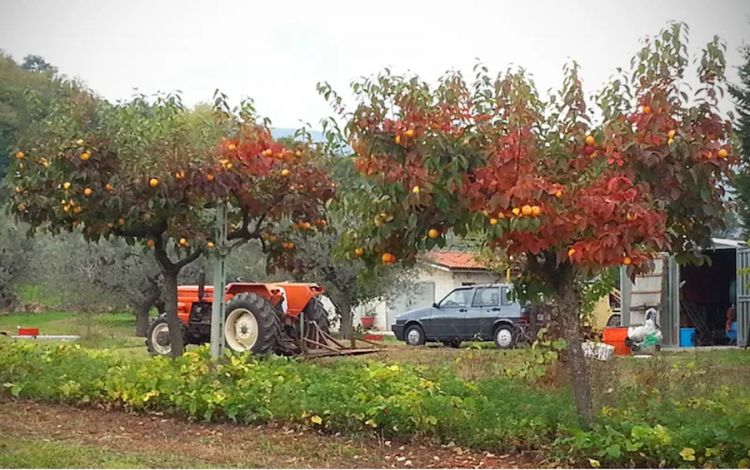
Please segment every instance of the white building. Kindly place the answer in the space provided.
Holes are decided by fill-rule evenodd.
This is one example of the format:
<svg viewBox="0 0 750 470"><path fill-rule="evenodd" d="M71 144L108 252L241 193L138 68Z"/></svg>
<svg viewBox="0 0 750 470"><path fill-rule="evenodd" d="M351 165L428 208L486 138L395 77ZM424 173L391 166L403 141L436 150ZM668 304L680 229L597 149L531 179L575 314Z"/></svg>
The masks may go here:
<svg viewBox="0 0 750 470"><path fill-rule="evenodd" d="M388 302L384 300L369 303L355 309L354 316L355 325L359 323L359 318L365 314L372 313L376 315L374 326L376 330L390 331L390 327L395 321L395 316L410 310L427 307L440 300L457 287L478 284L486 284L498 282L500 276L496 273L487 269L477 261L472 253L453 251L435 251L425 254L419 261L418 266L414 273L413 285L405 292Z"/></svg>

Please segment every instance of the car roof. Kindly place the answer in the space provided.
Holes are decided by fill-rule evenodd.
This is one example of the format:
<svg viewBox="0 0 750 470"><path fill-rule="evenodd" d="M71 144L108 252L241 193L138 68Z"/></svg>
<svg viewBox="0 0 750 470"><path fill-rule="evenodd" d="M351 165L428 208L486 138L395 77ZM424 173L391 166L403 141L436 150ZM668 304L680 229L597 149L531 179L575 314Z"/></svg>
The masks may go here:
<svg viewBox="0 0 750 470"><path fill-rule="evenodd" d="M462 286L457 287L454 289L471 289L476 288L497 287L513 287L512 284L502 283L496 283L494 284L481 284Z"/></svg>

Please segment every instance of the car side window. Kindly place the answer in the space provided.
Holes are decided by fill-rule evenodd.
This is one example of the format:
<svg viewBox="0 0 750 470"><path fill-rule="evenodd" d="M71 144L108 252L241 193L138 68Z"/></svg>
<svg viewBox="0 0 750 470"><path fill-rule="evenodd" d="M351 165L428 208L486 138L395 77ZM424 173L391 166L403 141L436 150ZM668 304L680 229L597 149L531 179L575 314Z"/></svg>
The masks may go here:
<svg viewBox="0 0 750 470"><path fill-rule="evenodd" d="M500 289L497 287L485 287L483 288L477 288L474 297L472 304L472 307L496 307L500 305Z"/></svg>
<svg viewBox="0 0 750 470"><path fill-rule="evenodd" d="M510 293L510 289L506 287L503 287L502 290L501 300L502 302L502 306L509 306L514 304L513 300L509 298Z"/></svg>
<svg viewBox="0 0 750 470"><path fill-rule="evenodd" d="M470 297L473 289L457 289L448 294L440 303L440 308L450 308L465 307L469 302Z"/></svg>

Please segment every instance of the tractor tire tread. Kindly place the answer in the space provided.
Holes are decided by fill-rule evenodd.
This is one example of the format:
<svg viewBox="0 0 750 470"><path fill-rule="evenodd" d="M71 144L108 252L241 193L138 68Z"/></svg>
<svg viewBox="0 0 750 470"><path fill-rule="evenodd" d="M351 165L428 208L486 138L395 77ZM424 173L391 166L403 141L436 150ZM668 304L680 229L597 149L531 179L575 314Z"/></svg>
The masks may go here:
<svg viewBox="0 0 750 470"><path fill-rule="evenodd" d="M328 313L323 306L321 302L316 299L316 304L312 320L316 323L319 328L326 334L330 335L330 321L328 317Z"/></svg>
<svg viewBox="0 0 750 470"><path fill-rule="evenodd" d="M254 314L258 325L259 333L258 340L253 348L253 354L262 354L275 353L281 337L281 324L280 319L276 311L270 303L262 297L254 293L248 292L236 295L227 303L226 310L226 317L234 310L238 308L245 308Z"/></svg>
<svg viewBox="0 0 750 470"><path fill-rule="evenodd" d="M158 325L162 323L167 323L166 313L160 313L156 318L151 321L147 330L146 335L145 343L147 347L148 353L155 356L160 354L154 349L152 341L152 337L153 329ZM181 326L182 331L183 335L183 346L185 347L189 344L187 331L185 327Z"/></svg>

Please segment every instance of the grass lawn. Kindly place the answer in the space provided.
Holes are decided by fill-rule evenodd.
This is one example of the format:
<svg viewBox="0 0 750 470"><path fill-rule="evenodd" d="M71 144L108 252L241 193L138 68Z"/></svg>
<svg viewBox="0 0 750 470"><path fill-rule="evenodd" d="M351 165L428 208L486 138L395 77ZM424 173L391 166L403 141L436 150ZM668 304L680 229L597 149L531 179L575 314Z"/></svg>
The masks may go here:
<svg viewBox="0 0 750 470"><path fill-rule="evenodd" d="M5 332L11 335L17 333L17 327L23 327L40 328L40 335L80 335L80 344L87 347L102 349L116 349L128 354L137 353L141 351L145 352L144 339L133 336L135 328L134 317L131 313L111 313L87 314L72 312L49 311L41 313L16 313L4 315L0 314L0 332Z"/></svg>
<svg viewBox="0 0 750 470"><path fill-rule="evenodd" d="M436 368L451 367L461 378L474 379L496 375L507 368L517 365L524 357L523 350L497 350L492 343L464 343L461 348L444 347L441 343L430 343L421 347L410 347L392 338L386 337L385 350L378 353L358 356L314 359L317 363L330 364L340 361L364 361L377 360L387 362L396 362ZM82 346L99 349L113 349L128 355L147 355L144 339L133 336L135 326L133 314L126 313L106 313L86 315L82 313L51 311L41 313L17 313L6 315L0 315L0 330L14 335L17 327L39 327L41 334L69 334L82 336L79 342Z"/></svg>
<svg viewBox="0 0 750 470"><path fill-rule="evenodd" d="M129 313L111 313L87 314L72 312L49 311L41 313L16 313L5 315L0 315L0 330L15 333L17 327L39 327L41 334L83 334L87 328L93 329L106 330L107 336L117 336L122 337L131 336L134 331L134 316Z"/></svg>
<svg viewBox="0 0 750 470"><path fill-rule="evenodd" d="M171 467L210 468L212 464L162 452L120 451L109 449L105 447L58 440L44 439L33 437L14 437L0 436L0 467L5 468L140 468Z"/></svg>
<svg viewBox="0 0 750 470"><path fill-rule="evenodd" d="M59 294L35 284L26 284L18 287L18 294L22 303L35 304L45 309L40 313L20 313L0 314L0 332L15 334L18 326L23 327L40 328L40 335L77 335L81 337L80 343L86 347L103 348L121 348L125 349L143 346L143 339L133 337L135 329L135 319L132 313L124 312L93 312L89 313L64 311L59 308L63 300Z"/></svg>

